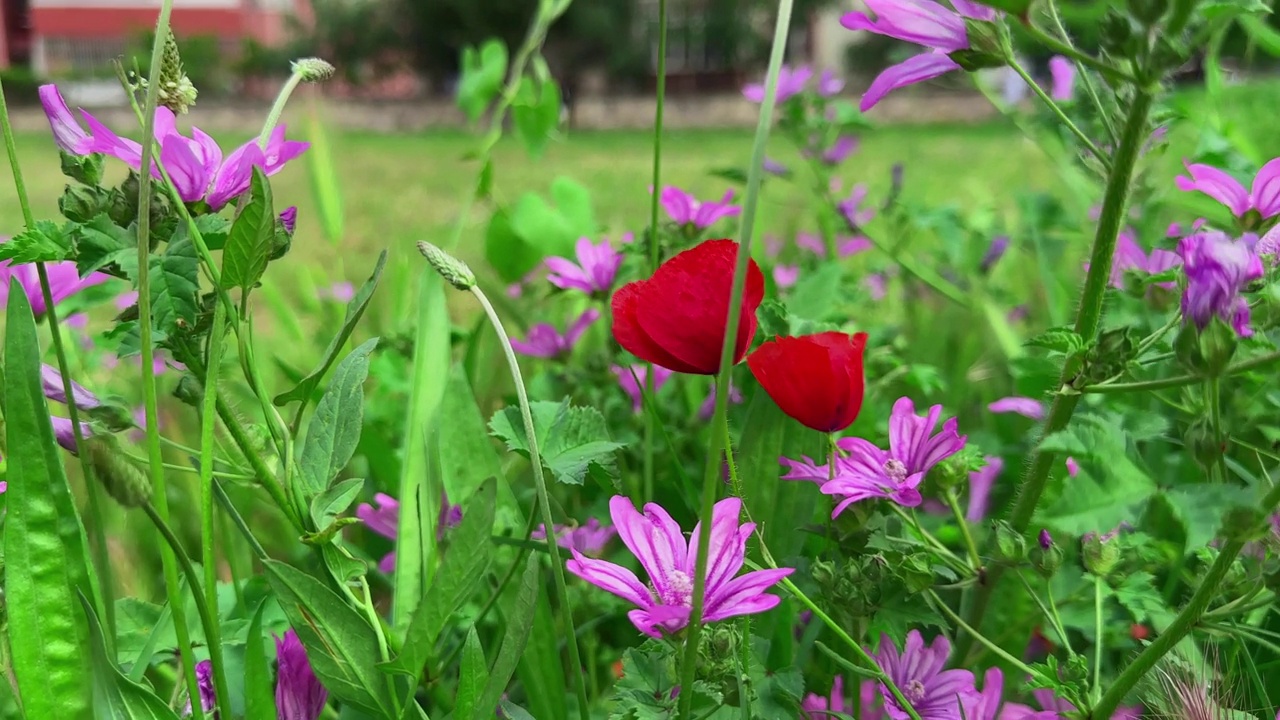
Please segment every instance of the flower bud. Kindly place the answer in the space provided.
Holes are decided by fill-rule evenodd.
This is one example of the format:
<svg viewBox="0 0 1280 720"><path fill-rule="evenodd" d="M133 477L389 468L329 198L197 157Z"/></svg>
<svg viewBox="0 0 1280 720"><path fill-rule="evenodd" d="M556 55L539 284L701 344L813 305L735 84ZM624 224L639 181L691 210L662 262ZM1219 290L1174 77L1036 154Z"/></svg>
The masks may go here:
<svg viewBox="0 0 1280 720"><path fill-rule="evenodd" d="M977 69L1006 66L1007 64L999 33L999 27L995 22L965 18L965 29L969 44L969 50L957 51L979 62L979 66L971 69ZM972 70L958 60L964 70Z"/></svg>
<svg viewBox="0 0 1280 720"><path fill-rule="evenodd" d="M810 572L813 579L820 587L829 588L834 585L836 574L835 575L836 568L832 562L819 560L813 564Z"/></svg>
<svg viewBox="0 0 1280 720"><path fill-rule="evenodd" d="M1169 6L1169 0L1127 0L1127 7L1132 18L1145 27L1151 27L1158 23L1167 11Z"/></svg>
<svg viewBox="0 0 1280 720"><path fill-rule="evenodd" d="M295 232L297 216L297 206L290 206L280 213L278 219L279 225L283 228L285 232L292 236Z"/></svg>
<svg viewBox="0 0 1280 720"><path fill-rule="evenodd" d="M159 72L157 93L159 104L168 108L176 114L185 114L196 101L198 92L186 74L181 59L175 36L169 31L165 39Z"/></svg>
<svg viewBox="0 0 1280 720"><path fill-rule="evenodd" d="M1101 23L1099 40L1101 47L1109 53L1123 55L1135 34L1130 18L1116 11L1115 9L1110 9L1104 16Z"/></svg>
<svg viewBox="0 0 1280 720"><path fill-rule="evenodd" d="M1002 521L994 521L993 525L996 535L996 542L999 560L1013 564L1019 564L1025 560L1027 556L1026 542L1021 533L1019 533L1006 522Z"/></svg>
<svg viewBox="0 0 1280 720"><path fill-rule="evenodd" d="M1048 530L1040 530L1037 547L1032 549L1030 557L1033 566L1040 575L1046 579L1051 579L1062 564L1063 554L1061 549L1053 542Z"/></svg>
<svg viewBox="0 0 1280 720"><path fill-rule="evenodd" d="M79 185L68 185L58 201L59 212L67 219L77 223L87 223L102 212L109 206L111 199L110 192L97 187L91 187Z"/></svg>
<svg viewBox="0 0 1280 720"><path fill-rule="evenodd" d="M111 432L120 432L131 429L134 425L130 410L122 405L118 398L112 398L100 405L87 411L89 418L96 424Z"/></svg>
<svg viewBox="0 0 1280 720"><path fill-rule="evenodd" d="M1082 540L1082 559L1085 569L1094 575L1100 577L1104 577L1114 570L1120 559L1119 547L1115 540L1115 532L1100 536L1096 533L1089 533Z"/></svg>
<svg viewBox="0 0 1280 720"><path fill-rule="evenodd" d="M299 75L304 82L316 83L329 79L335 74L336 70L332 64L320 58L311 57L296 60L291 63L292 74Z"/></svg>
<svg viewBox="0 0 1280 720"><path fill-rule="evenodd" d="M1225 439L1218 435L1207 418L1202 417L1190 424L1184 434L1184 443L1196 461L1206 472L1221 460L1225 452Z"/></svg>
<svg viewBox="0 0 1280 720"><path fill-rule="evenodd" d="M152 490L150 481L146 474L125 455L119 449L114 436L101 434L86 439L85 444L88 449L87 455L95 475L109 495L124 507L140 507L149 500Z"/></svg>
<svg viewBox="0 0 1280 720"><path fill-rule="evenodd" d="M473 272L465 263L432 244L425 241L421 241L416 244L419 250L437 272L452 285L457 289L465 291L470 289L476 285L476 278Z"/></svg>
<svg viewBox="0 0 1280 720"><path fill-rule="evenodd" d="M60 150L61 164L61 170L64 175L79 182L91 187L98 185L102 179L105 155L98 153L93 153L83 156L77 156Z"/></svg>
<svg viewBox="0 0 1280 720"><path fill-rule="evenodd" d="M1237 346L1237 335L1233 328L1215 315L1204 329L1200 331L1198 341L1199 351L1204 362L1208 377L1218 377L1225 371L1235 353Z"/></svg>
<svg viewBox="0 0 1280 720"><path fill-rule="evenodd" d="M1244 543L1254 542L1263 538L1269 529L1268 516L1256 507L1238 506L1228 510L1221 526L1224 537L1229 540Z"/></svg>
<svg viewBox="0 0 1280 720"><path fill-rule="evenodd" d="M193 408L199 409L202 405L204 394L204 388L198 379L192 375L188 374L184 374L179 381L173 393L174 397L183 403Z"/></svg>

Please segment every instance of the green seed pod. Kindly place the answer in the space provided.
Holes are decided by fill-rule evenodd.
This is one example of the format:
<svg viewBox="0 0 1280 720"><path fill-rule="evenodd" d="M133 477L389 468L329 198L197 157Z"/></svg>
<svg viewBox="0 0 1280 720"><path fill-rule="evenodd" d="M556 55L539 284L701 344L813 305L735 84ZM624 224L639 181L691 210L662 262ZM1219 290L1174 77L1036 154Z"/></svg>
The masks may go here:
<svg viewBox="0 0 1280 720"><path fill-rule="evenodd" d="M465 263L429 242L421 241L417 243L418 249L438 273L457 289L465 291L470 289L476 285L476 278L473 272Z"/></svg>
<svg viewBox="0 0 1280 720"><path fill-rule="evenodd" d="M1120 559L1120 550L1112 533L1100 536L1096 533L1091 533L1082 538L1082 559L1085 569L1094 575L1100 577L1105 577L1114 570Z"/></svg>
<svg viewBox="0 0 1280 720"><path fill-rule="evenodd" d="M96 434L84 440L88 450L87 456L96 476L111 497L123 506L131 508L143 506L150 498L152 490L149 478L137 465L119 450L114 436L107 434Z"/></svg>
<svg viewBox="0 0 1280 720"><path fill-rule="evenodd" d="M1027 550L1025 538L1006 522L996 520L993 524L996 534L997 548L1000 560L1013 564L1020 564L1027 558Z"/></svg>
<svg viewBox="0 0 1280 720"><path fill-rule="evenodd" d="M170 30L165 39L158 80L159 86L157 92L160 104L168 108L177 114L185 114L196 101L198 92L185 73L175 37Z"/></svg>
<svg viewBox="0 0 1280 720"><path fill-rule="evenodd" d="M190 407L200 409L204 395L204 389L199 380L190 374L184 374L180 380L173 393L174 397Z"/></svg>
<svg viewBox="0 0 1280 720"><path fill-rule="evenodd" d="M293 74L299 75L304 82L316 83L329 79L335 74L336 70L332 64L320 58L311 57L297 60L291 63L291 69Z"/></svg>

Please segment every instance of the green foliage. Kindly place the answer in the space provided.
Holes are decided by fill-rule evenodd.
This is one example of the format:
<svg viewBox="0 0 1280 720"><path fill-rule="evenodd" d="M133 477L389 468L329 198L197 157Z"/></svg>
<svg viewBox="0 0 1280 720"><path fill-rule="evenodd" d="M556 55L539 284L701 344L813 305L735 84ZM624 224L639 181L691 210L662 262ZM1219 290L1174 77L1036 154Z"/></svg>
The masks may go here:
<svg viewBox="0 0 1280 720"><path fill-rule="evenodd" d="M594 408L572 406L567 398L558 403L539 401L530 403L534 430L543 463L561 483L581 485L590 470L596 469L610 476L614 475L614 453L626 445L610 440L604 417ZM530 452L529 442L519 408L509 407L494 415L489 426L492 434L505 442L509 449L529 458Z"/></svg>
<svg viewBox="0 0 1280 720"><path fill-rule="evenodd" d="M228 236L222 254L222 279L225 289L242 288L247 303L248 293L261 278L267 267L276 230L276 220L270 186L262 170L254 166L250 189L250 199L239 212Z"/></svg>
<svg viewBox="0 0 1280 720"><path fill-rule="evenodd" d="M45 220L36 222L34 226L26 229L6 242L0 244L0 260L7 260L15 264L38 262L50 262L64 260L71 255L71 243L66 228L60 228L52 221Z"/></svg>
<svg viewBox="0 0 1280 720"><path fill-rule="evenodd" d="M177 716L171 708L148 688L125 677L108 652L102 628L89 601L80 593L79 599L86 616L93 650L93 711L97 717L124 718L131 720L177 720ZM24 700L30 697L29 693L24 696Z"/></svg>
<svg viewBox="0 0 1280 720"><path fill-rule="evenodd" d="M189 240L183 239L169 243L163 254L151 254L149 262L151 307L153 326L160 336L164 337L195 326L198 312L197 295L199 284L199 261L195 247Z"/></svg>
<svg viewBox="0 0 1280 720"><path fill-rule="evenodd" d="M577 238L593 235L599 230L592 207L590 190L569 178L558 177L551 184L551 197L553 205L536 193L529 192L520 197L512 208L495 212L486 231L485 257L505 282L517 282L548 256L571 256Z"/></svg>
<svg viewBox="0 0 1280 720"><path fill-rule="evenodd" d="M301 481L307 497L312 497L326 490L352 457L358 443L363 423L364 397L363 384L368 374L369 357L379 342L374 338L357 347L338 366L326 392L322 398L310 423L298 460Z"/></svg>
<svg viewBox="0 0 1280 720"><path fill-rule="evenodd" d="M504 614L506 621L506 631L485 685L484 693L472 714L474 720L484 719L499 702L523 655L531 633L537 598L541 584L540 560L536 554L530 554L526 560L519 588L510 606Z"/></svg>
<svg viewBox="0 0 1280 720"><path fill-rule="evenodd" d="M1095 416L1078 417L1066 430L1043 439L1042 449L1073 457L1082 467L1081 476L1072 479L1072 487L1055 502L1043 510L1041 521L1054 531L1078 535L1090 532L1107 532L1123 521L1132 519L1158 489L1149 475L1129 458L1129 436L1124 429L1105 419Z"/></svg>
<svg viewBox="0 0 1280 720"><path fill-rule="evenodd" d="M249 627L245 652L245 720L273 720L276 716L276 707L271 682L270 664L264 640L263 617L268 603L263 600L253 614L253 618Z"/></svg>
<svg viewBox="0 0 1280 720"><path fill-rule="evenodd" d="M534 158L542 155L553 132L559 124L561 112L561 92L553 79L547 78L540 81L527 76L521 79L512 108L512 114L516 134Z"/></svg>
<svg viewBox="0 0 1280 720"><path fill-rule="evenodd" d="M457 718L471 718L483 693L487 672L487 662L477 634L474 627L469 630L463 647L454 714Z"/></svg>
<svg viewBox="0 0 1280 720"><path fill-rule="evenodd" d="M500 40L492 39L487 41L477 49L472 47L464 48L462 56L462 72L458 87L457 102L471 121L475 122L497 95L507 72L508 54L506 46Z"/></svg>
<svg viewBox="0 0 1280 720"><path fill-rule="evenodd" d="M3 377L5 409L7 508L4 524L4 586L10 665L28 717L86 717L89 713L90 633L77 593L97 597L90 578L88 547L54 437L40 381L40 353L30 304L16 280L9 282Z"/></svg>

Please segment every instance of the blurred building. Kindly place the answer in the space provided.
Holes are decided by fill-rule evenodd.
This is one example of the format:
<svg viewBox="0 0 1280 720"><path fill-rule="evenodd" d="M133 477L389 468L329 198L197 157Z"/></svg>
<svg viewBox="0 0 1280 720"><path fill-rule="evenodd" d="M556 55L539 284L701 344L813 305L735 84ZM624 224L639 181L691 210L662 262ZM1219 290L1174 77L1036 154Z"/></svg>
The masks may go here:
<svg viewBox="0 0 1280 720"><path fill-rule="evenodd" d="M0 0L0 68L27 64L41 77L80 78L98 76L141 35L154 27L161 0ZM171 24L177 36L199 35L215 37L228 56L238 53L245 40L252 39L269 46L284 42L287 34L287 18L292 15L305 16L311 11L308 0L174 0Z"/></svg>

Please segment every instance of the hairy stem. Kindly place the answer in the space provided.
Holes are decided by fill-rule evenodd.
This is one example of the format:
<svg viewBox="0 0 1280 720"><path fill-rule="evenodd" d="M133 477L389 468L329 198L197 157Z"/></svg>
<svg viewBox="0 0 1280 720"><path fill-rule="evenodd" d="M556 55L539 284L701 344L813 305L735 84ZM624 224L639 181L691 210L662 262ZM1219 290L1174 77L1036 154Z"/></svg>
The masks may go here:
<svg viewBox="0 0 1280 720"><path fill-rule="evenodd" d="M515 388L529 448L530 460L534 477L538 502L548 537L547 546L549 551L556 588L564 615L566 640L569 652L570 668L578 698L579 713L582 720L589 720L590 716L576 634L571 601L568 595L564 569L558 544L554 538L554 523L547 486L527 393L518 361L507 334L491 303L478 286L472 286L471 291L483 307L498 337L506 358Z"/></svg>
<svg viewBox="0 0 1280 720"><path fill-rule="evenodd" d="M1138 158L1147 135L1148 117L1154 98L1147 89L1138 89L1131 103L1119 146L1113 159L1091 254L1090 263L1074 327L1075 332L1088 342L1097 336L1117 238L1125 215L1131 183ZM1038 445L1022 479L1015 504L1010 516L1010 524L1016 532L1025 533L1049 478L1057 456ZM1049 412L1040 437L1047 437L1066 428L1081 397L1077 394L1057 394ZM976 626L980 622L1004 568L996 565L988 571L986 582L980 586L966 614L968 624ZM1079 360L1064 365L1059 382L1060 387L1069 386L1079 370ZM970 635L957 643L957 657L965 658L972 643Z"/></svg>
<svg viewBox="0 0 1280 720"><path fill-rule="evenodd" d="M1180 375L1171 377L1152 380L1126 383L1107 383L1087 386L1081 389L1081 393L1112 393L1141 392L1193 385L1205 381L1201 375ZM1221 377L1226 377L1250 371L1280 361L1280 351L1273 351L1227 366L1223 371Z"/></svg>

